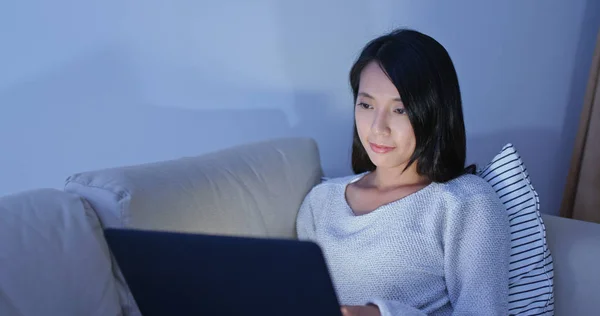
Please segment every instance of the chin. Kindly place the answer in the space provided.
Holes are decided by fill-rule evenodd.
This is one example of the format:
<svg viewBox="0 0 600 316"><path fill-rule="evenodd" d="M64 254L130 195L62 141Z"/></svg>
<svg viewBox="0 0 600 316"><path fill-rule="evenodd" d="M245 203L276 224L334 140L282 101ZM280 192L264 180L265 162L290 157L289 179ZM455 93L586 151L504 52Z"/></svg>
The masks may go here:
<svg viewBox="0 0 600 316"><path fill-rule="evenodd" d="M385 157L381 157L381 155L370 153L369 152L369 157L371 161L376 167L381 168L387 168L391 167L396 164L390 162L390 160Z"/></svg>
<svg viewBox="0 0 600 316"><path fill-rule="evenodd" d="M368 151L368 155L372 163L378 168L386 169L395 168L403 165L403 162L406 163L409 161L405 159L400 159L399 157L395 157L392 155L386 156L386 154L381 154L375 153Z"/></svg>

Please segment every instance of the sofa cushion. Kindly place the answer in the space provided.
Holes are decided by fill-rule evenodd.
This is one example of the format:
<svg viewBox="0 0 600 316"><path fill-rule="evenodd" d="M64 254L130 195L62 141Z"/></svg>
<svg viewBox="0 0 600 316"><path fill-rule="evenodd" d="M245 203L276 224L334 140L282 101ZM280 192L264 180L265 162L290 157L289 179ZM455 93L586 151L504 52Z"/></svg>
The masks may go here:
<svg viewBox="0 0 600 316"><path fill-rule="evenodd" d="M86 208L81 199L75 195L52 189L41 189L8 196L0 198L0 315L121 315L121 308L109 253L98 219L91 208Z"/></svg>
<svg viewBox="0 0 600 316"><path fill-rule="evenodd" d="M509 315L528 315L537 314L552 315L554 307L553 284L553 260L546 241L546 230L539 209L539 201L538 196L531 183L525 167L518 153L512 144L506 144L501 151L483 170L479 171L479 175L489 182L496 191L505 206L509 216L511 235L511 251L509 267Z"/></svg>

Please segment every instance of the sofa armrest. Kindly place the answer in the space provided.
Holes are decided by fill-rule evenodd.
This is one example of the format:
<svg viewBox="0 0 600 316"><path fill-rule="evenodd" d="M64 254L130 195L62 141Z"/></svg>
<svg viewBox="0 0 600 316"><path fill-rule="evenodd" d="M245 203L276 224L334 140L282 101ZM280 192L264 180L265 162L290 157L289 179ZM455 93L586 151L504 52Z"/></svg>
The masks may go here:
<svg viewBox="0 0 600 316"><path fill-rule="evenodd" d="M52 189L37 189L0 198L0 315L122 315L122 309L118 284L116 283L108 247L103 237L102 228L93 210L85 205L79 196Z"/></svg>
<svg viewBox="0 0 600 316"><path fill-rule="evenodd" d="M597 296L600 291L600 224L586 222L543 214L543 220L546 227L548 245L553 257L554 275L555 311L556 316L569 315L595 315L600 309L600 301Z"/></svg>

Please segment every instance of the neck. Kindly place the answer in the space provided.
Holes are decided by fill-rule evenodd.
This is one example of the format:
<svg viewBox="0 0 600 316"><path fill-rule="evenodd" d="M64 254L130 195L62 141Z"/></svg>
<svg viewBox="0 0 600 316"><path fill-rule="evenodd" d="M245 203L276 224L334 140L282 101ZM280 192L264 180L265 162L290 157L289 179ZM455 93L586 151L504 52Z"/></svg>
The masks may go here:
<svg viewBox="0 0 600 316"><path fill-rule="evenodd" d="M405 166L402 166L390 168L382 168L378 167L373 173L372 183L376 188L383 190L396 187L410 185L428 185L431 181L426 177L418 174L416 168L416 163L413 163L408 169L404 170Z"/></svg>

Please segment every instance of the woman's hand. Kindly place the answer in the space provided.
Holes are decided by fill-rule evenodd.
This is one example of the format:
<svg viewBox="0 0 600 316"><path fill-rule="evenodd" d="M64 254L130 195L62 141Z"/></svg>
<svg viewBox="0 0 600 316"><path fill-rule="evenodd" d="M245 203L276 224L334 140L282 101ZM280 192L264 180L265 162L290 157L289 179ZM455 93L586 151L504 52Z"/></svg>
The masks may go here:
<svg viewBox="0 0 600 316"><path fill-rule="evenodd" d="M348 306L344 305L342 306L341 307L342 315L345 316L381 316L379 309L376 305L358 306Z"/></svg>

